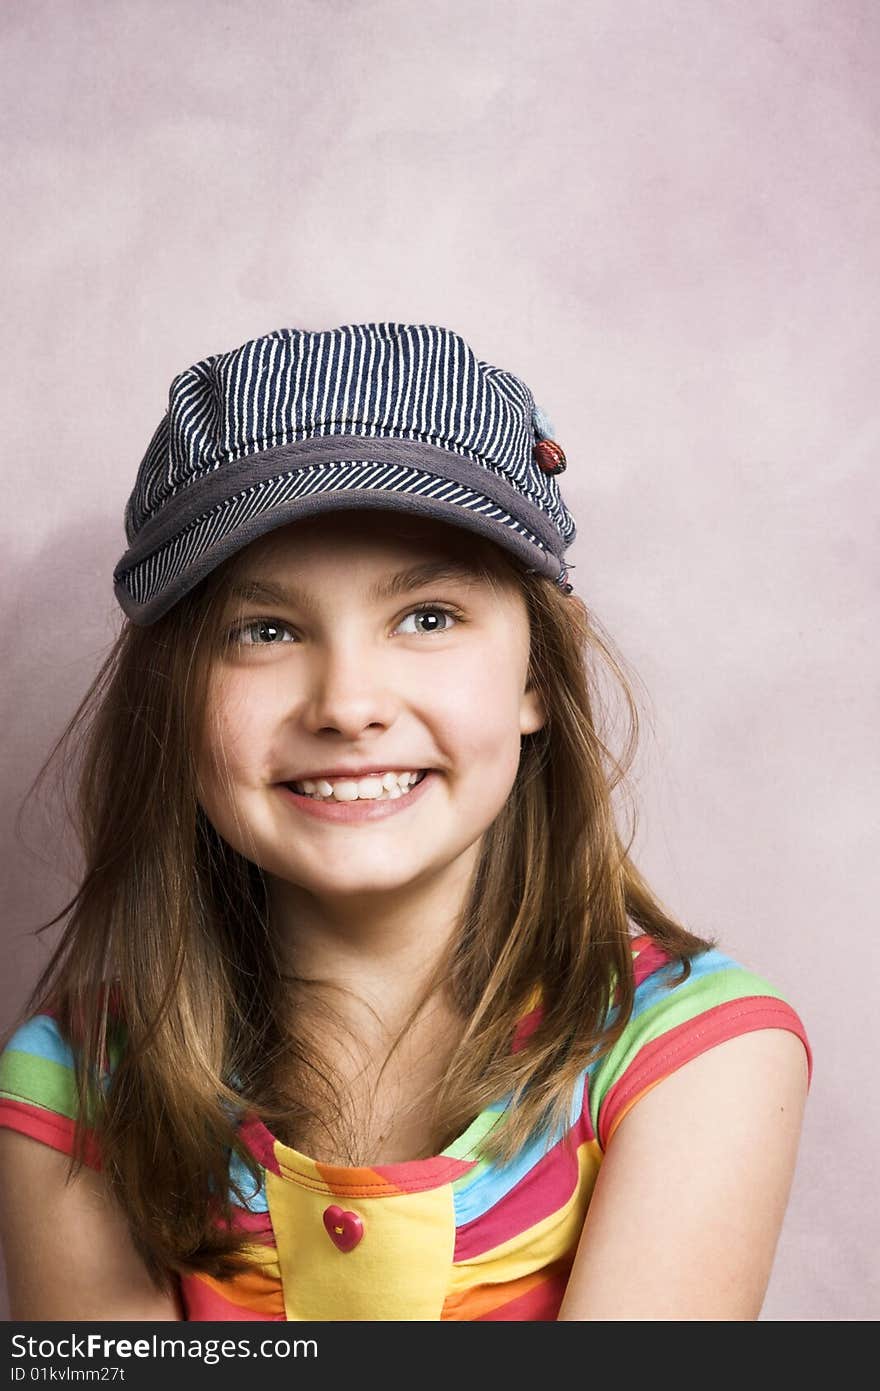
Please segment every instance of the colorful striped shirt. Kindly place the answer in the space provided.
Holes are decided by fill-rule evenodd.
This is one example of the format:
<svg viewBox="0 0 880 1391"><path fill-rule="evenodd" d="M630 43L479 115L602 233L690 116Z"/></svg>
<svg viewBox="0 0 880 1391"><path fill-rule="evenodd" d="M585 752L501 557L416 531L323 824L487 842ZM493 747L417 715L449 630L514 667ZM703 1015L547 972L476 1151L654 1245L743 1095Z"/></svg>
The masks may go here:
<svg viewBox="0 0 880 1391"><path fill-rule="evenodd" d="M599 1168L617 1126L640 1097L683 1064L722 1041L755 1029L784 1028L802 1038L812 1076L812 1053L801 1018L772 986L714 948L693 959L689 979L676 984L681 968L644 935L632 940L636 992L633 1013L616 1045L581 1073L574 1087L566 1125L529 1143L506 1165L474 1158L473 1145L497 1122L510 1097L488 1108L438 1157L358 1168L319 1163L277 1140L253 1112L241 1119L239 1132L260 1166L260 1188L235 1156L229 1168L247 1202L233 1198L236 1225L248 1234L248 1270L224 1282L199 1272L179 1277L183 1316L190 1321L427 1320L556 1320ZM19 1026L0 1056L0 1122L70 1155L76 1106L71 1053L50 1013L40 1013ZM540 1016L534 995L513 1039L516 1049ZM92 1143L88 1163L100 1169L100 1157Z"/></svg>

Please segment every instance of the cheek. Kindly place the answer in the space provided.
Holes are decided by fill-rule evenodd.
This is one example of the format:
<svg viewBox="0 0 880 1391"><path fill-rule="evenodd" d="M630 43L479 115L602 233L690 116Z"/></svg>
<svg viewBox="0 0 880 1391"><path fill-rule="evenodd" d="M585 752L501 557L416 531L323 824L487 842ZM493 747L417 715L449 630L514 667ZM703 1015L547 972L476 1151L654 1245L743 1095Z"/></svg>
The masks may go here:
<svg viewBox="0 0 880 1391"><path fill-rule="evenodd" d="M233 684L228 682L211 692L207 704L204 737L200 755L200 773L206 787L216 797L219 787L224 787L223 795L228 796L235 784L252 779L258 750L256 734L260 724L252 698L248 698ZM233 785L232 789L225 789L227 777Z"/></svg>
<svg viewBox="0 0 880 1391"><path fill-rule="evenodd" d="M519 725L520 696L518 682L519 676L509 661L488 659L455 674L452 679L441 678L432 686L432 696L437 714L437 724L448 744L448 751L460 768L470 765L484 777L495 767L499 780L512 779L518 766L521 740Z"/></svg>

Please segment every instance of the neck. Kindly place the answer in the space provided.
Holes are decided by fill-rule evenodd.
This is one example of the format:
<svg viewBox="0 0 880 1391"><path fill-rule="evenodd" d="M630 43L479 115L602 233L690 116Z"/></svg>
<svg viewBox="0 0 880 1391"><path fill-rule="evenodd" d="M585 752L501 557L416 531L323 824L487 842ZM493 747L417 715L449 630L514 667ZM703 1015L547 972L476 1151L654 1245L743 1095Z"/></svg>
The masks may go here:
<svg viewBox="0 0 880 1391"><path fill-rule="evenodd" d="M327 982L343 990L334 992L334 1005L343 1008L347 990L377 1013L385 1027L397 1028L412 1008L449 947L470 892L477 855L462 857L426 882L408 884L389 892L316 893L274 877L270 880L270 917L284 971L302 980Z"/></svg>

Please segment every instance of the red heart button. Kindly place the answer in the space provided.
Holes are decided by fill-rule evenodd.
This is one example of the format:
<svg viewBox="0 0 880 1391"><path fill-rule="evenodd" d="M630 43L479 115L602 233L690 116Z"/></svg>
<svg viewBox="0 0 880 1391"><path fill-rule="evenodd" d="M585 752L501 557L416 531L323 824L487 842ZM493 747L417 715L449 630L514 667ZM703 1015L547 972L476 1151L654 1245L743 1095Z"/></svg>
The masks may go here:
<svg viewBox="0 0 880 1391"><path fill-rule="evenodd" d="M352 1211L343 1209L337 1205L331 1205L324 1211L323 1220L326 1231L340 1251L348 1252L358 1244L364 1235L364 1228L362 1220L358 1214Z"/></svg>

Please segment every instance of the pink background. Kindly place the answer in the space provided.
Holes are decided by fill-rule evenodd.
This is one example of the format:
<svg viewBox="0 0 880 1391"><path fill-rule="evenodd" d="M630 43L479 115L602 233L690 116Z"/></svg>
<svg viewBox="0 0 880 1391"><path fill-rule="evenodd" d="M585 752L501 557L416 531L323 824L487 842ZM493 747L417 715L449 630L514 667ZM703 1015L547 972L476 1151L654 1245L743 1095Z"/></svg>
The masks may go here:
<svg viewBox="0 0 880 1391"><path fill-rule="evenodd" d="M176 371L278 326L322 328L369 319L429 321L456 328L484 358L525 377L570 457L563 490L579 524L572 577L636 673L644 730L633 785L640 804L637 858L671 911L777 985L803 1015L815 1050L815 1073L795 1184L762 1317L773 1320L864 1320L878 1317L877 1110L877 828L877 539L880 10L868 0L516 2L357 0L4 1L2 27L4 430L2 848L6 946L1 1022L11 1021L58 931L31 935L73 892L77 857L57 851L51 801L15 829L21 798L120 625L110 574L124 546L122 508Z"/></svg>

